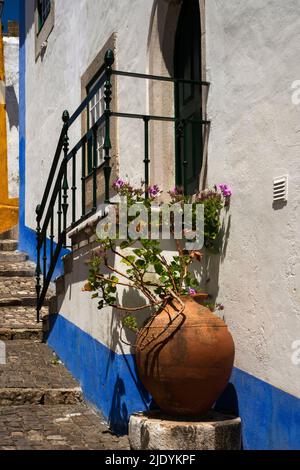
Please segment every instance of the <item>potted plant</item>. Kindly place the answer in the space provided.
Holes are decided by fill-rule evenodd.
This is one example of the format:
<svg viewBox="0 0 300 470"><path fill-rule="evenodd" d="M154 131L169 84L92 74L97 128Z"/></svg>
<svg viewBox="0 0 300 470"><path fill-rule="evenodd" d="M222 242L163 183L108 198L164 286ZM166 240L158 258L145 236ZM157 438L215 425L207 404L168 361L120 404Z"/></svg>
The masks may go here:
<svg viewBox="0 0 300 470"><path fill-rule="evenodd" d="M128 225L135 222L139 237L133 239L126 229L127 239L121 242L108 236L102 236L99 240L99 249L90 262L89 278L84 290L93 292L93 298L98 298L100 309L109 306L123 312L123 325L137 333L135 347L135 353L138 372L141 381L163 411L172 415L199 415L207 412L225 388L230 377L234 359L234 346L232 338L225 323L206 306L207 294L201 292L199 280L195 273L195 263L201 263L203 252L199 249L185 249L185 240L176 238L174 217L170 224L172 237L177 251L168 255L164 252L161 241L144 235L153 229L149 221L143 223L138 217L145 207L147 211L156 204L160 207L161 192L157 186L135 188L129 183L119 179L113 184L119 197L125 198L128 214L127 221ZM220 233L222 210L229 205L231 190L227 185L220 185L210 190L201 191L191 198L183 195L181 190L177 188L169 192L169 207L177 206L183 209L188 202L191 206L191 226L185 232L194 229L197 208L201 207L204 213L204 225L203 229L204 245L208 250L216 249L216 243ZM120 290L135 291L141 295L143 302L137 306L126 306L120 300ZM139 328L136 314L141 311L148 312L146 322ZM119 207L115 219L119 228L121 218ZM135 214L130 210L136 204L140 204L140 210ZM160 217L158 224L161 229L162 221Z"/></svg>

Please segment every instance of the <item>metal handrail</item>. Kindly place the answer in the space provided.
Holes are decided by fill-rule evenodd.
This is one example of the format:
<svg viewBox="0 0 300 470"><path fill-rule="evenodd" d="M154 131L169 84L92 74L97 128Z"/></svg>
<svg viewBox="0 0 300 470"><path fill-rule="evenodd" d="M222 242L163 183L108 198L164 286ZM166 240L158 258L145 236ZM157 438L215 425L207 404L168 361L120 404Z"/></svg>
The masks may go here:
<svg viewBox="0 0 300 470"><path fill-rule="evenodd" d="M209 87L211 82L203 81L192 80L177 78L169 77L156 75L146 74L131 72L115 70L113 70L111 75L125 76L127 77L138 78L157 81L163 81L175 83L191 84L194 85L205 86Z"/></svg>
<svg viewBox="0 0 300 470"><path fill-rule="evenodd" d="M183 79L113 70L114 56L112 51L108 50L105 55L104 63L101 69L100 77L96 84L72 115L71 118L67 110L63 114L63 125L45 188L41 203L36 209L37 230L36 228L37 247L36 289L37 295L37 320L40 321L40 311L43 304L62 249L66 247L66 238L68 229L75 227L97 211L98 183L97 179L98 163L97 132L100 127L105 126L104 151L104 162L100 164L104 175L104 202L110 205L110 181L112 168L110 163L111 155L110 123L112 118L122 118L139 119L144 122L144 163L145 197L148 197L150 167L149 148L149 125L150 121L172 122L176 125L176 129L186 144L187 136L186 129L188 123L196 123L210 127L210 121L203 119L184 119L174 116L165 116L111 111L110 105L112 98L112 87L111 76L117 76L171 82L177 87L180 82L197 86L204 86L209 88L209 82ZM69 131L72 125L87 107L97 92L104 84L104 112L72 149L69 148ZM82 155L81 164L81 216L77 218L77 210L76 206L78 173L78 155L80 151ZM92 189L92 206L87 212L86 203L86 185L89 178L91 179ZM183 161L183 186L185 192L187 187L187 159ZM86 168L87 150L91 151L92 169L87 175ZM67 219L71 196L72 222L68 227ZM71 171L72 181L71 187L69 187L69 166ZM57 223L57 238L55 234L55 219Z"/></svg>

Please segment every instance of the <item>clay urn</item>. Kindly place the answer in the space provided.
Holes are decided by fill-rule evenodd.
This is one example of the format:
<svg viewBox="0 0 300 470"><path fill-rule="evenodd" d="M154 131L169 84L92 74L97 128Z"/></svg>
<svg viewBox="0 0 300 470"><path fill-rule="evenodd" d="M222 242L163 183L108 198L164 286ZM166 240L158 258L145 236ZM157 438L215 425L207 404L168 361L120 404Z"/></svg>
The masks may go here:
<svg viewBox="0 0 300 470"><path fill-rule="evenodd" d="M224 321L214 314L207 308L195 301L192 296L185 296L180 298L181 303L177 300L172 300L153 317L139 332L136 343L136 361L139 376L143 384L163 412L169 415L199 416L208 412L224 390L231 375L234 359L234 345L232 337Z"/></svg>

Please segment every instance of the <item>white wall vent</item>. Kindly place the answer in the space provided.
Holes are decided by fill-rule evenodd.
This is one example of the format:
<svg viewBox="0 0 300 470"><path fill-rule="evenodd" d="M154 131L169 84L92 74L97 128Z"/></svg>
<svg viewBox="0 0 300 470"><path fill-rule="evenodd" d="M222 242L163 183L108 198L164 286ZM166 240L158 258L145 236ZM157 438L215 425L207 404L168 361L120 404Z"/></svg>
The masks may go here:
<svg viewBox="0 0 300 470"><path fill-rule="evenodd" d="M278 177L274 179L273 184L273 202L287 202L288 196L288 176L286 175L287 176Z"/></svg>

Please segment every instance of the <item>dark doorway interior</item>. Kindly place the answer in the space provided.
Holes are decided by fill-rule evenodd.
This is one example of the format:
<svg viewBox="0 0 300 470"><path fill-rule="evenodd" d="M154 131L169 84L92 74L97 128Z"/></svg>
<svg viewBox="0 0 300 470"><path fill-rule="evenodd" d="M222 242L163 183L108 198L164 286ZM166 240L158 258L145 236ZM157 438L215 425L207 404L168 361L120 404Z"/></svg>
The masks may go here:
<svg viewBox="0 0 300 470"><path fill-rule="evenodd" d="M182 6L178 22L175 45L174 67L175 77L181 79L201 81L201 32L199 0L185 0ZM201 123L186 123L186 136L185 143L180 132L176 134L176 182L177 186L183 186L183 170L184 160L187 162L186 167L186 176L187 190L188 194L194 194L199 188L199 181L203 159L203 136ZM183 120L188 119L202 120L202 90L200 85L184 83L177 85L175 98L176 116Z"/></svg>

